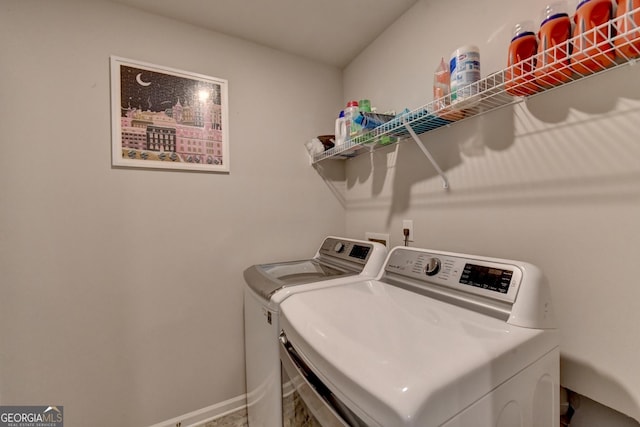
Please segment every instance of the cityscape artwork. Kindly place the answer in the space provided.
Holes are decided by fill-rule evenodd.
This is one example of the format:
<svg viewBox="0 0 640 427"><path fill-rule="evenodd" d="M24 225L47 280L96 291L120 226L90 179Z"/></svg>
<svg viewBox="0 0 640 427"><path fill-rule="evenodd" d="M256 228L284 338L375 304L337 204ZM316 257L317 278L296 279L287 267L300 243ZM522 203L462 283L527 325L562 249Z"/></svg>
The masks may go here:
<svg viewBox="0 0 640 427"><path fill-rule="evenodd" d="M113 132L112 143L112 162L113 166L207 171L212 172L229 172L228 112L227 85L226 80L112 56L111 61L112 119Z"/></svg>

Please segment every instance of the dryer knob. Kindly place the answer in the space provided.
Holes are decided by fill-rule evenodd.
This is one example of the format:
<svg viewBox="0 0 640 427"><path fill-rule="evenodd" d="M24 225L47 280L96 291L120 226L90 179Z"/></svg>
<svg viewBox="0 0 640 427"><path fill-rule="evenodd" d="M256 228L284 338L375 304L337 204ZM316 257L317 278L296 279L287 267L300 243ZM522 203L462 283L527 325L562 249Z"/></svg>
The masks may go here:
<svg viewBox="0 0 640 427"><path fill-rule="evenodd" d="M344 251L345 247L344 243L340 242L337 242L334 248L335 252L340 253Z"/></svg>
<svg viewBox="0 0 640 427"><path fill-rule="evenodd" d="M426 275L429 276L433 276L437 274L440 270L441 264L440 260L437 258L430 258L427 262L424 269Z"/></svg>

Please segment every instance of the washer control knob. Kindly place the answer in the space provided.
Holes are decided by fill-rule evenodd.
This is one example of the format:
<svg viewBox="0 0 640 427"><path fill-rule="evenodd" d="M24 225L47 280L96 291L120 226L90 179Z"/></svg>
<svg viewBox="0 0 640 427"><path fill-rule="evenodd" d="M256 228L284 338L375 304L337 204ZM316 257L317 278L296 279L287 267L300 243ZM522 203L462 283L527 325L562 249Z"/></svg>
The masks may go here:
<svg viewBox="0 0 640 427"><path fill-rule="evenodd" d="M334 248L335 252L340 253L344 251L345 250L345 246L344 243L340 242L337 242Z"/></svg>
<svg viewBox="0 0 640 427"><path fill-rule="evenodd" d="M429 258L426 263L424 270L426 275L429 276L433 276L437 274L440 270L441 265L441 261L437 258Z"/></svg>

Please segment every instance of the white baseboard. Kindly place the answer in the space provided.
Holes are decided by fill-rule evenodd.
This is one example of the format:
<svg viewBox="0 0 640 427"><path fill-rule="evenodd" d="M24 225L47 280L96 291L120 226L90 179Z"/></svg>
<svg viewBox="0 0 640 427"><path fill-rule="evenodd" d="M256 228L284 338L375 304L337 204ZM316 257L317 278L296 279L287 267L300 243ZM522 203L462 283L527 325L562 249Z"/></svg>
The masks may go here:
<svg viewBox="0 0 640 427"><path fill-rule="evenodd" d="M148 427L175 427L179 424L182 427L194 427L200 425L218 418L243 409L246 407L246 395L243 395L188 413L178 417L155 424Z"/></svg>

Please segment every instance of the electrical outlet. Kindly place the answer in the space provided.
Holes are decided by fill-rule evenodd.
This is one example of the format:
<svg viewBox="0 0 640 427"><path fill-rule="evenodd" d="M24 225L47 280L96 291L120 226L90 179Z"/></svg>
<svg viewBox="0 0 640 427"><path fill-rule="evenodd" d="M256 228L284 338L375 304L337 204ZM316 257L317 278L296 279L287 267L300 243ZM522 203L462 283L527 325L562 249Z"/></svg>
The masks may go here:
<svg viewBox="0 0 640 427"><path fill-rule="evenodd" d="M409 234L406 238L407 241L412 242L414 241L414 235L413 220L403 220L403 227L402 232L403 240L405 240L404 230L407 229L409 230Z"/></svg>

